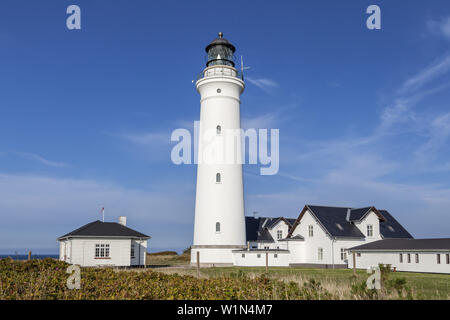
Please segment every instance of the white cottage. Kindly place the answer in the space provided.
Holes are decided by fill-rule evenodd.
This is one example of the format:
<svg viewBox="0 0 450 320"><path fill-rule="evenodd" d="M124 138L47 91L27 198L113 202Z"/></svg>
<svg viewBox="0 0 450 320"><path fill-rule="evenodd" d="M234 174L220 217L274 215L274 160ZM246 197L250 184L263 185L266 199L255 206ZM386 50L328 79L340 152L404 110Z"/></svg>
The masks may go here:
<svg viewBox="0 0 450 320"><path fill-rule="evenodd" d="M136 266L145 265L146 254L147 250L147 241L151 237L127 227L126 224L126 217L119 217L119 223L111 222L94 221L58 238L60 245L60 250L59 259L71 264L77 264L83 266Z"/></svg>
<svg viewBox="0 0 450 320"><path fill-rule="evenodd" d="M450 238L434 239L385 239L350 248L351 258L349 261L349 268L365 269L380 264L388 264L397 271L436 273L445 273L450 274Z"/></svg>

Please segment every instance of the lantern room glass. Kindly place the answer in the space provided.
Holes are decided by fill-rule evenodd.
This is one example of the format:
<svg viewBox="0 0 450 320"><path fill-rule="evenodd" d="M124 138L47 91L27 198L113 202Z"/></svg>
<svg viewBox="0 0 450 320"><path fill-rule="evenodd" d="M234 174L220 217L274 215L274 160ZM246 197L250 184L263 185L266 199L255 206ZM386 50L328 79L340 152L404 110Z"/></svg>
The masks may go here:
<svg viewBox="0 0 450 320"><path fill-rule="evenodd" d="M209 67L215 65L225 65L229 66L234 67L233 56L233 52L231 48L227 46L218 44L217 45L210 46L212 47L208 50L208 58L207 67Z"/></svg>

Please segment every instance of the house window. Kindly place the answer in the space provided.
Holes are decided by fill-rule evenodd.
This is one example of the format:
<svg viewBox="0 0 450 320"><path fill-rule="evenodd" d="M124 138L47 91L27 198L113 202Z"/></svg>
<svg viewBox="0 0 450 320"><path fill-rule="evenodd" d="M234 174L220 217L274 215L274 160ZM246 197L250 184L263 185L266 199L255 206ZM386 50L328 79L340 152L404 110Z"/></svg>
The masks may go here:
<svg viewBox="0 0 450 320"><path fill-rule="evenodd" d="M216 222L216 232L220 232L220 223L218 222Z"/></svg>
<svg viewBox="0 0 450 320"><path fill-rule="evenodd" d="M401 252L399 255L399 262L402 263L403 263L403 255Z"/></svg>
<svg viewBox="0 0 450 320"><path fill-rule="evenodd" d="M408 252L407 257L407 262L410 263L411 263L411 256Z"/></svg>
<svg viewBox="0 0 450 320"><path fill-rule="evenodd" d="M313 225L309 225L308 227L308 231L309 237L313 237Z"/></svg>
<svg viewBox="0 0 450 320"><path fill-rule="evenodd" d="M110 252L109 248L109 244L96 244L95 247L95 258L109 258Z"/></svg>
<svg viewBox="0 0 450 320"><path fill-rule="evenodd" d="M440 254L438 254L436 255L437 259L437 264L440 264L441 263L441 259Z"/></svg>
<svg viewBox="0 0 450 320"><path fill-rule="evenodd" d="M135 250L133 242L131 245L131 258L134 258L135 256Z"/></svg>
<svg viewBox="0 0 450 320"><path fill-rule="evenodd" d="M240 255L243 257L241 258L245 258L245 254Z"/></svg>
<svg viewBox="0 0 450 320"><path fill-rule="evenodd" d="M415 262L418 263L419 263L419 254L415 254Z"/></svg>
<svg viewBox="0 0 450 320"><path fill-rule="evenodd" d="M367 235L368 237L372 237L373 235L373 226L371 225L367 225Z"/></svg>
<svg viewBox="0 0 450 320"><path fill-rule="evenodd" d="M278 258L278 254L274 254L274 258Z"/></svg>
<svg viewBox="0 0 450 320"><path fill-rule="evenodd" d="M220 173L216 173L216 183L221 183L221 174Z"/></svg>
<svg viewBox="0 0 450 320"><path fill-rule="evenodd" d="M261 256L261 254L257 254L257 258L260 258Z"/></svg>
<svg viewBox="0 0 450 320"><path fill-rule="evenodd" d="M323 248L318 248L318 259L319 261L323 260Z"/></svg>
<svg viewBox="0 0 450 320"><path fill-rule="evenodd" d="M341 248L341 260L343 261L347 260L347 253L345 248Z"/></svg>
<svg viewBox="0 0 450 320"><path fill-rule="evenodd" d="M361 253L359 252L355 255L357 255L357 257L361 257Z"/></svg>
<svg viewBox="0 0 450 320"><path fill-rule="evenodd" d="M277 239L279 239L277 240L282 239L282 230L278 230L277 233Z"/></svg>
<svg viewBox="0 0 450 320"><path fill-rule="evenodd" d="M221 133L221 126L219 125L217 125L216 130L217 135L220 135Z"/></svg>
<svg viewBox="0 0 450 320"><path fill-rule="evenodd" d="M446 263L449 264L450 264L450 254L446 254Z"/></svg>
<svg viewBox="0 0 450 320"><path fill-rule="evenodd" d="M267 250L269 249L269 246L264 246L264 249Z"/></svg>

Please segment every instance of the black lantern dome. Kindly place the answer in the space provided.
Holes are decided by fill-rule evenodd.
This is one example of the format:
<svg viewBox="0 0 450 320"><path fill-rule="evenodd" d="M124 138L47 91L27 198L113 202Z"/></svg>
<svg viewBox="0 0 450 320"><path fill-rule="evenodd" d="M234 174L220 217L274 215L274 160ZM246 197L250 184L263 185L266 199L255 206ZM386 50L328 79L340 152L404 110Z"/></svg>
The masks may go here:
<svg viewBox="0 0 450 320"><path fill-rule="evenodd" d="M206 65L208 67L216 65L225 65L233 67L235 66L234 61L233 55L235 51L235 48L227 39L223 38L223 33L219 31L218 38L212 41L205 49L208 55L208 59Z"/></svg>

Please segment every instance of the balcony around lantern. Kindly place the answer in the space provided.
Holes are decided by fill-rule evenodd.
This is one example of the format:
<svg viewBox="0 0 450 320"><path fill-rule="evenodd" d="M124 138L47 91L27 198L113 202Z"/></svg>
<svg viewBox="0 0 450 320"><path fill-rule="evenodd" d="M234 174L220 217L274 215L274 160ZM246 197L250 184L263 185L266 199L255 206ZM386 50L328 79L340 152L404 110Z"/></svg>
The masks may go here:
<svg viewBox="0 0 450 320"><path fill-rule="evenodd" d="M243 81L244 81L243 73L232 67L224 65L213 65L213 66L205 68L204 70L200 72L197 78L197 81L204 78L215 77L235 77Z"/></svg>

